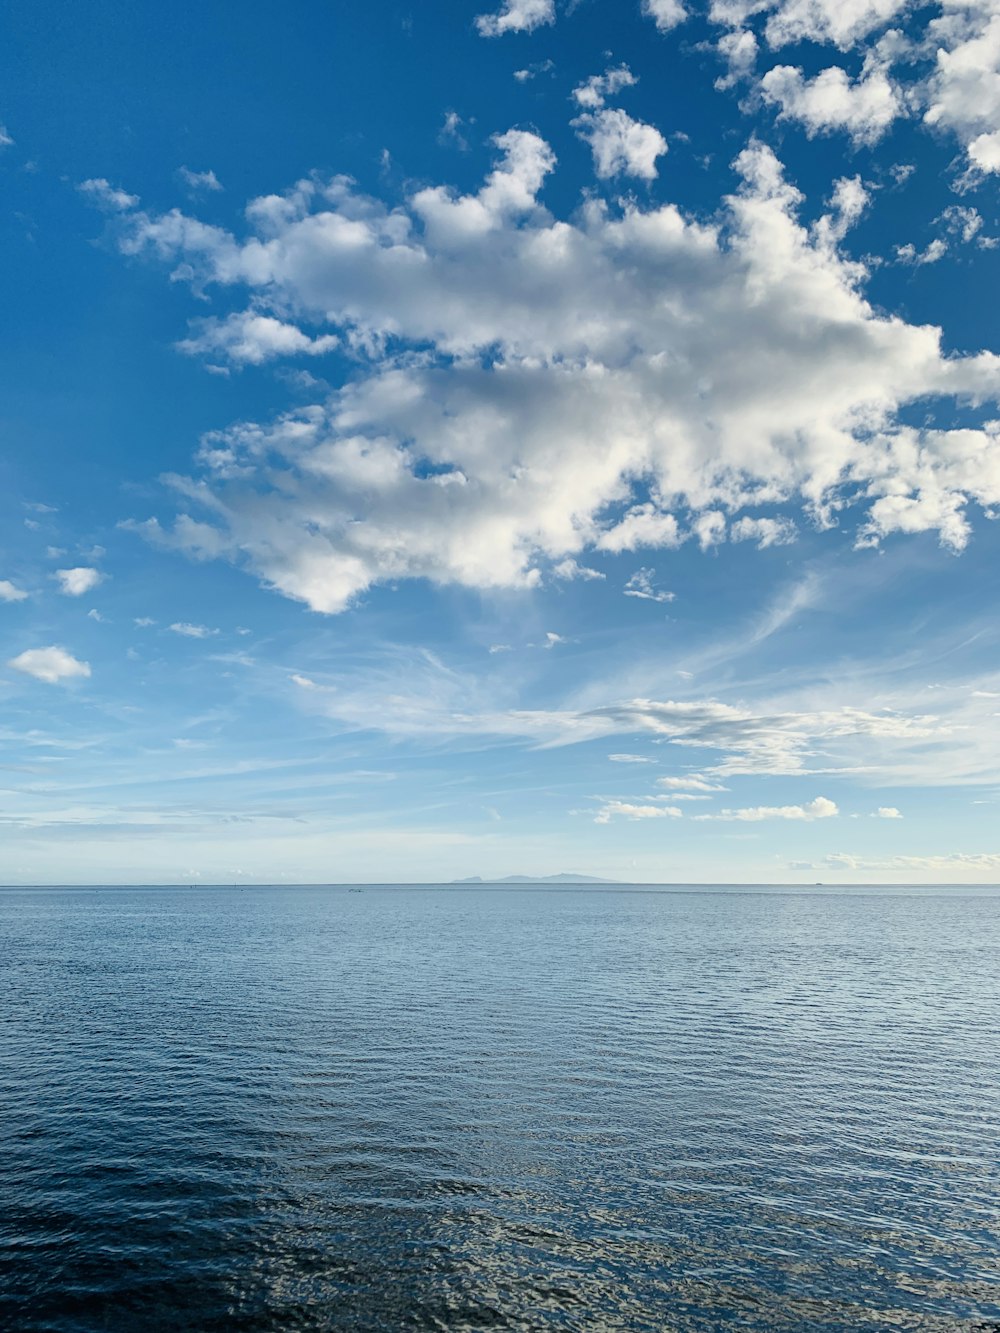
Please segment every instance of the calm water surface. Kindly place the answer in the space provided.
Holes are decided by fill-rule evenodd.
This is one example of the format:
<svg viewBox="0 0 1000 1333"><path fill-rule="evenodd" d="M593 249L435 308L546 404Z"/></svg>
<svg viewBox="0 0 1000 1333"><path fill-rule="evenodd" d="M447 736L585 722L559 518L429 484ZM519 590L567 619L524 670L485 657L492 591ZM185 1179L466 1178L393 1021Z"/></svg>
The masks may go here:
<svg viewBox="0 0 1000 1333"><path fill-rule="evenodd" d="M20 1330L440 1330L1000 1329L1000 897L996 893L648 892L401 888L3 891L0 900L0 1328Z"/></svg>

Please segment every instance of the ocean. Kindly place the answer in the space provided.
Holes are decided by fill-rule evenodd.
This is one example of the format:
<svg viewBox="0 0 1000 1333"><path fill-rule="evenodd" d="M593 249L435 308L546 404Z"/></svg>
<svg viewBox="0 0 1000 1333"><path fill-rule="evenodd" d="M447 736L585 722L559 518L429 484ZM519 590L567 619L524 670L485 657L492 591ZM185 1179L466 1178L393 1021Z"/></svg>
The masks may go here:
<svg viewBox="0 0 1000 1333"><path fill-rule="evenodd" d="M1000 1330L1000 894L991 890L363 887L2 890L0 900L0 1328L51 1333L186 1330Z"/></svg>

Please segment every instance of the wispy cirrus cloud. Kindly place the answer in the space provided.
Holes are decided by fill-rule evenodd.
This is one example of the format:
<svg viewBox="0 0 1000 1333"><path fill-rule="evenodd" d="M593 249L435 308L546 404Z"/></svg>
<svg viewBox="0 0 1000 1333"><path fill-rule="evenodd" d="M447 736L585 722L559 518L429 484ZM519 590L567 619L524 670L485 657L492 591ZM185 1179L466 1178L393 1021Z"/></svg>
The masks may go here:
<svg viewBox="0 0 1000 1333"><path fill-rule="evenodd" d="M210 627L200 624L188 622L173 622L168 627L170 631L180 636L195 639L205 639L219 634L219 629Z"/></svg>

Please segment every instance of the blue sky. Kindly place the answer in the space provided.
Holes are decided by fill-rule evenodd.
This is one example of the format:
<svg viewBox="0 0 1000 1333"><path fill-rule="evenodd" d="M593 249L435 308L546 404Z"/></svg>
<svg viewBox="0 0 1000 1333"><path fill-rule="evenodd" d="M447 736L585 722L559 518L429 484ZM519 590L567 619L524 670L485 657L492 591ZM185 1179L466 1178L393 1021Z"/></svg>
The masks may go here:
<svg viewBox="0 0 1000 1333"><path fill-rule="evenodd" d="M1000 358L994 313L1000 260L1000 15L985 0L917 6L894 0L745 0L405 5L378 0L207 7L11 2L1 23L0 138L4 392L0 409L0 882L428 880L570 870L647 881L995 882L1000 876L1000 678L997 610Z"/></svg>

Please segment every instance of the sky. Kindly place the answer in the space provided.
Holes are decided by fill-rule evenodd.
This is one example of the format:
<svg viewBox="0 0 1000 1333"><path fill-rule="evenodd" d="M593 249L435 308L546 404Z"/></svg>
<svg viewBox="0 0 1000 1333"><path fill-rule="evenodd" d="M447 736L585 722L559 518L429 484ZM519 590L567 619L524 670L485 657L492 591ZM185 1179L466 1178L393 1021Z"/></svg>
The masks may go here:
<svg viewBox="0 0 1000 1333"><path fill-rule="evenodd" d="M303 0L243 6L10 0L0 21L0 356L0 883L412 882L568 871L641 882L992 883L1000 879L1000 341L995 316L1000 266L1000 12L994 0L505 0L418 6L390 0Z"/></svg>

